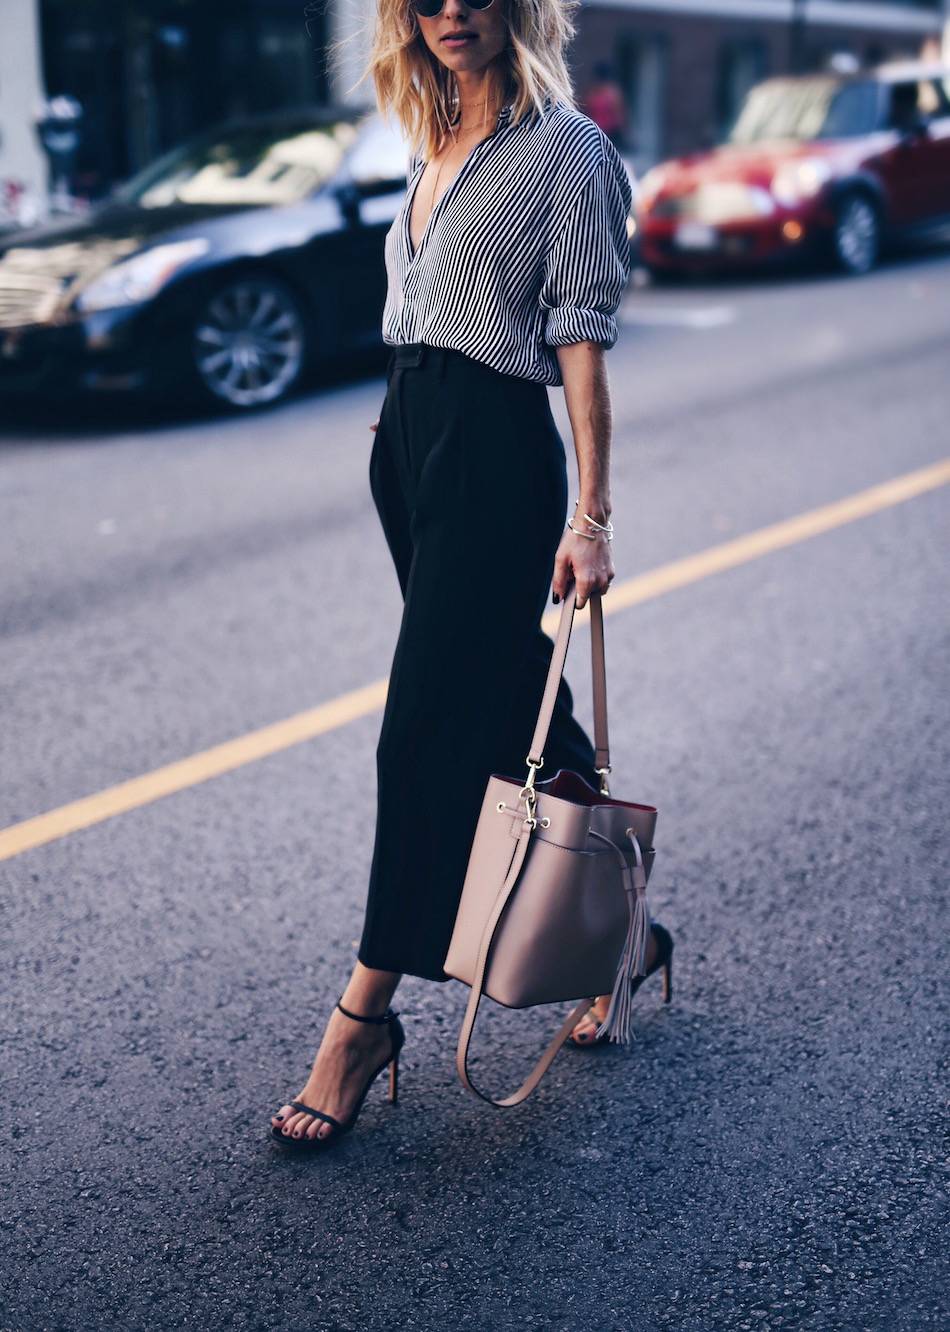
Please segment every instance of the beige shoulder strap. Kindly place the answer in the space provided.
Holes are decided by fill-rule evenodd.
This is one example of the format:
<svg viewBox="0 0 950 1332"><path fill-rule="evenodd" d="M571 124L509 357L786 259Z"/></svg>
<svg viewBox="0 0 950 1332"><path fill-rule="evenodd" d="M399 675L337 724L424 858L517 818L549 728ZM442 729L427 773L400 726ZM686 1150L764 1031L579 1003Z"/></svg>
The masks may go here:
<svg viewBox="0 0 950 1332"><path fill-rule="evenodd" d="M456 1064L459 1076L465 1087L477 1097L500 1108L513 1106L523 1101L537 1085L575 1025L593 1005L597 996L582 1000L568 1016L528 1076L514 1093L502 1099L496 1099L478 1089L472 1081L467 1068L470 1043L481 998L486 966L495 931L509 897L515 887L527 851L532 829L525 825L519 837L512 863L483 932L468 1002L458 1042Z"/></svg>
<svg viewBox="0 0 950 1332"><path fill-rule="evenodd" d="M567 1017L528 1076L516 1091L503 1099L495 1099L475 1087L468 1072L468 1053L483 989L484 977L494 935L508 899L516 886L529 845L532 829L527 823L522 828L510 866L483 931L468 1002L458 1042L456 1062L459 1077L467 1089L481 1099L500 1108L513 1106L523 1101L538 1084L576 1024L593 1005L597 996L583 999ZM529 757L537 762L542 759L560 680L563 672L576 606L576 597L572 588L565 600ZM591 623L596 766L609 769L606 699L605 661L601 595L593 593L589 599Z"/></svg>

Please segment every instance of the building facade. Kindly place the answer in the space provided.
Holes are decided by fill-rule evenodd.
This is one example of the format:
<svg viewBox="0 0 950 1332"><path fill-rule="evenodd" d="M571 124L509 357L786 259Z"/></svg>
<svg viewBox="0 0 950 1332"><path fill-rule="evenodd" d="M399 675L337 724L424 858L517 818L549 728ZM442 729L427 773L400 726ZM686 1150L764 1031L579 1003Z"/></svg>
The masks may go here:
<svg viewBox="0 0 950 1332"><path fill-rule="evenodd" d="M608 62L624 96L628 115L622 142L640 172L660 160L711 145L727 131L749 86L768 75L819 69L846 59L861 67L904 56L937 55L946 47L950 5L944 0L784 0L592 0L586 6L571 57L577 91L582 96L600 62Z"/></svg>
<svg viewBox="0 0 950 1332"><path fill-rule="evenodd" d="M3 0L3 39L0 43L0 228L9 222L32 220L30 209L36 209L48 186L47 164L33 125L37 109L44 95L36 0Z"/></svg>
<svg viewBox="0 0 950 1332"><path fill-rule="evenodd" d="M314 6L307 20L303 0L123 0L38 0L43 75L50 95L65 91L80 100L85 110L83 137L74 182L77 192L94 198L116 180L129 175L184 138L227 116L326 102L331 90L326 58L325 6Z"/></svg>
<svg viewBox="0 0 950 1332"><path fill-rule="evenodd" d="M0 45L0 192L13 177L38 185L47 175L32 120L40 97L71 94L85 111L72 182L75 193L92 200L181 140L229 115L335 102L374 104L371 80L360 81L372 34L376 0L74 0L4 0L4 41ZM580 101L605 62L621 92L626 117L617 138L641 172L659 159L710 144L725 130L749 86L767 74L822 67L831 58L849 55L862 64L939 49L946 32L950 0L587 0L580 12L570 63Z"/></svg>

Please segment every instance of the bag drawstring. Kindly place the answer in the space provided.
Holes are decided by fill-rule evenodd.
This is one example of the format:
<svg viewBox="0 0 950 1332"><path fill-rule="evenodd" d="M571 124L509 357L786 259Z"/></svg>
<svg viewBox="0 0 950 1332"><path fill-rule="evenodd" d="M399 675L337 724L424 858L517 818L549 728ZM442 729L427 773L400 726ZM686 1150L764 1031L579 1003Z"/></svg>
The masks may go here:
<svg viewBox="0 0 950 1332"><path fill-rule="evenodd" d="M646 953L651 924L646 894L647 883L641 850L632 828L627 828L626 832L634 850L635 864L629 865L623 851L609 838L591 829L591 834L607 842L617 853L623 868L628 906L628 926L608 1009L606 1014L596 1031L596 1037L606 1036L608 1041L628 1045L632 1034L632 997L631 984L634 976L646 975Z"/></svg>

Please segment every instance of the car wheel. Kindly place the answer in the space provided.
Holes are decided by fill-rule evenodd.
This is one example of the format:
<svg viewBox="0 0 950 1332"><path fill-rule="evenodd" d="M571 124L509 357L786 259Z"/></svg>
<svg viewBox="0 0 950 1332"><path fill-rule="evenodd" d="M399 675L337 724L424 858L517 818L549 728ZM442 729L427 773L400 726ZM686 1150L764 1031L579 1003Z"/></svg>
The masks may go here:
<svg viewBox="0 0 950 1332"><path fill-rule="evenodd" d="M194 322L191 345L193 367L202 390L214 400L238 411L273 403L288 395L298 380L307 361L308 341L306 322L299 301L287 284L266 274L246 274L232 278L209 296Z"/></svg>
<svg viewBox="0 0 950 1332"><path fill-rule="evenodd" d="M851 193L844 197L839 206L832 238L834 258L838 267L849 274L860 275L869 272L877 262L880 246L880 222L877 207L865 193Z"/></svg>

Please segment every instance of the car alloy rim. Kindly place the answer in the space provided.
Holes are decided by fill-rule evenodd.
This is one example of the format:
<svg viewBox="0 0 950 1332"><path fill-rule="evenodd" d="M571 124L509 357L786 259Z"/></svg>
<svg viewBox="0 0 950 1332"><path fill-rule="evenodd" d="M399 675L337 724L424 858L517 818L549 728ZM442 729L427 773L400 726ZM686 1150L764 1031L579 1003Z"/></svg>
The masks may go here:
<svg viewBox="0 0 950 1332"><path fill-rule="evenodd" d="M847 263L853 268L860 270L869 266L873 258L876 233L876 219L873 208L864 199L851 199L840 221L838 232L840 252Z"/></svg>
<svg viewBox="0 0 950 1332"><path fill-rule="evenodd" d="M197 366L204 382L214 394L233 405L251 406L274 400L284 392L299 372L303 354L304 332L299 313L292 299L280 288L264 279L243 279L230 284L212 298L195 330L195 353Z"/></svg>

